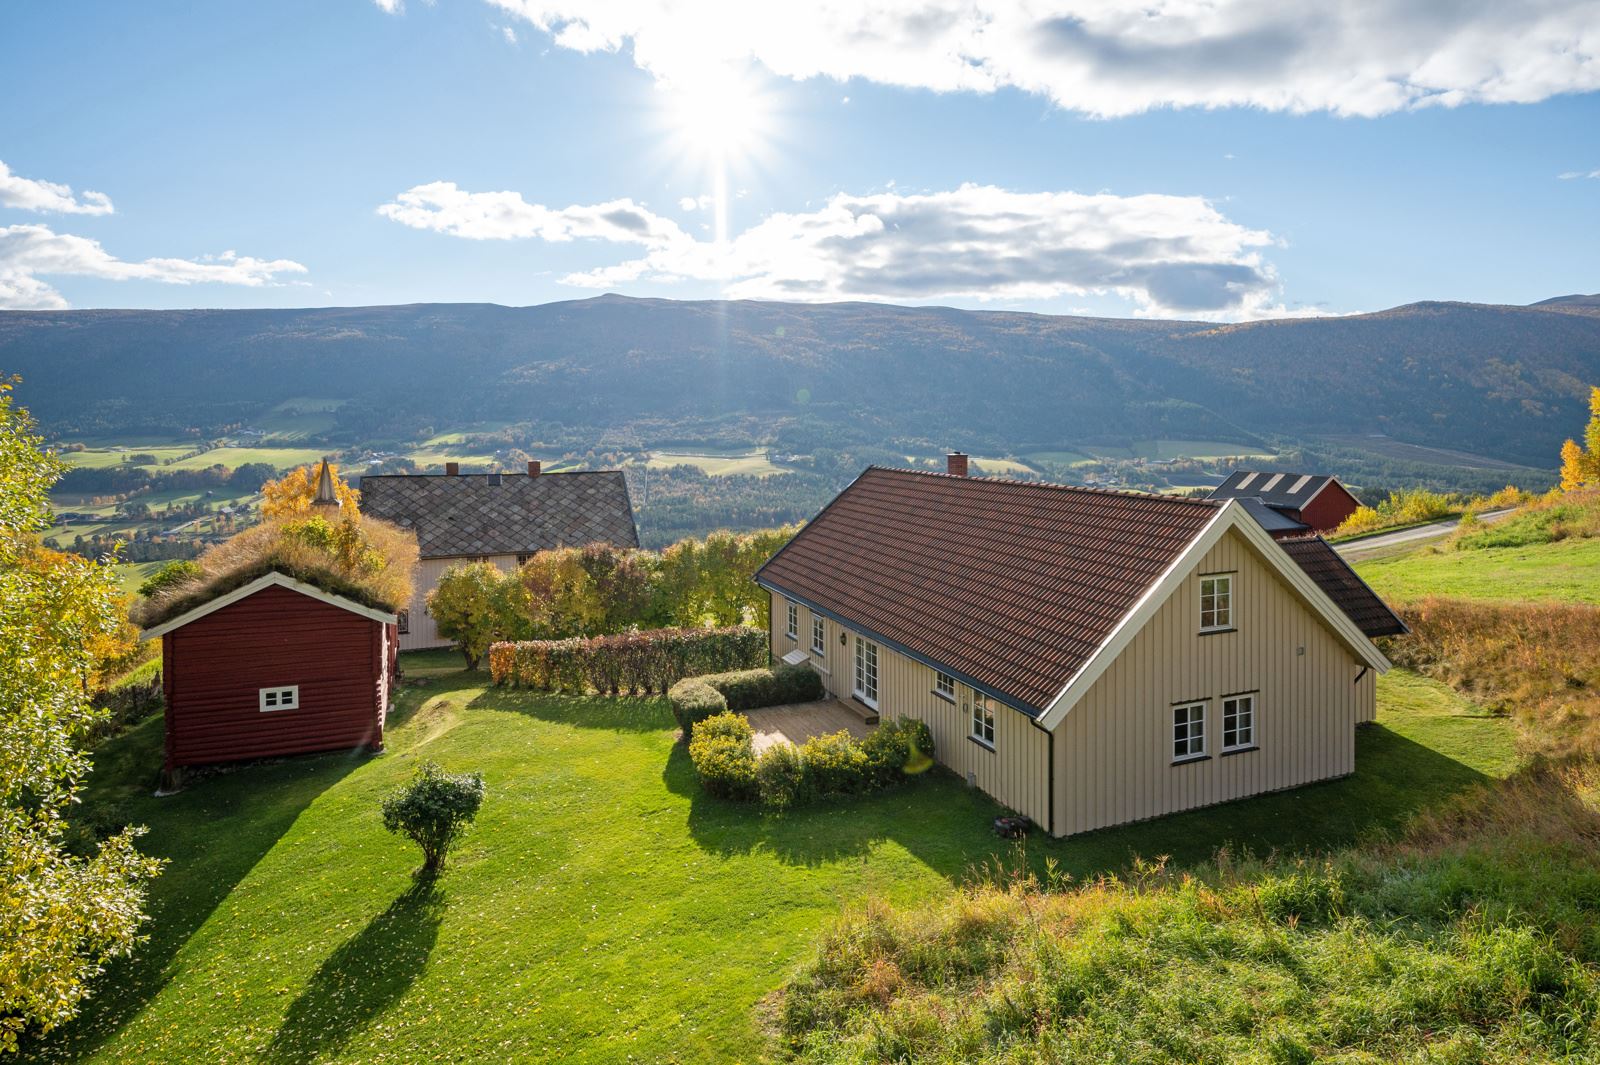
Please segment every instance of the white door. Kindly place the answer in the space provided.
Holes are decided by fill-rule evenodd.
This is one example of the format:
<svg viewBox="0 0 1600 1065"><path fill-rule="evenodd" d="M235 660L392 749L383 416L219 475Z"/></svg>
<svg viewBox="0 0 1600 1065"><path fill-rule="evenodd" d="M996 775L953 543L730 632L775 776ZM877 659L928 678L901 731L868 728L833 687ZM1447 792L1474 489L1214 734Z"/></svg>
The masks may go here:
<svg viewBox="0 0 1600 1065"><path fill-rule="evenodd" d="M876 644L857 635L855 645L854 688L852 693L873 709L877 709L878 691L878 649Z"/></svg>

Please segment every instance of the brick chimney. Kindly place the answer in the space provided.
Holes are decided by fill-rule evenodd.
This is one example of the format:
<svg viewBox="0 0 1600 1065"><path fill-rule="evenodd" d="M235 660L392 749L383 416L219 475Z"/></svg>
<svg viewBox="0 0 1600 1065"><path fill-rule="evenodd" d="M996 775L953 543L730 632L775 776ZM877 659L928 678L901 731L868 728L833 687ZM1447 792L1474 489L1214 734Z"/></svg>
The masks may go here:
<svg viewBox="0 0 1600 1065"><path fill-rule="evenodd" d="M460 471L460 467L458 462L451 461L445 463L445 472L447 476L458 476Z"/></svg>
<svg viewBox="0 0 1600 1065"><path fill-rule="evenodd" d="M541 473L541 461L536 459L530 459L527 463L527 473L529 477L538 477Z"/></svg>
<svg viewBox="0 0 1600 1065"><path fill-rule="evenodd" d="M947 455L947 473L953 476L964 477L968 476L968 455L960 452L952 452Z"/></svg>

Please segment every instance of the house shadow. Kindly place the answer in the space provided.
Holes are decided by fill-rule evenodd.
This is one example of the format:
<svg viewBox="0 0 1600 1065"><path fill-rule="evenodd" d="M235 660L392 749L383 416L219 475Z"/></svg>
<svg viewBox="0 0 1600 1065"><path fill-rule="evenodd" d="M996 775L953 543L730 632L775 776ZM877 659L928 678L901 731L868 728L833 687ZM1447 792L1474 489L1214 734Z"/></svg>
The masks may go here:
<svg viewBox="0 0 1600 1065"><path fill-rule="evenodd" d="M999 838L992 832L992 818L1009 811L941 766L889 792L822 803L774 817L753 804L723 800L704 794L684 745L674 745L662 774L667 789L689 799L688 830L699 847L725 857L766 850L785 863L810 866L867 856L885 841L897 844L954 883L1003 872L1086 880L1127 871L1137 860L1163 858L1179 868L1210 861L1224 848L1234 855L1294 856L1318 853L1394 834L1415 814L1458 792L1493 780L1481 771L1377 724L1363 730L1357 741L1356 772L1350 776L1058 839L1038 827L1021 843Z"/></svg>
<svg viewBox="0 0 1600 1065"><path fill-rule="evenodd" d="M444 895L433 878L418 878L412 886L327 958L286 1013L265 1054L266 1061L296 1065L332 1055L400 999L422 973L436 942L444 910Z"/></svg>
<svg viewBox="0 0 1600 1065"><path fill-rule="evenodd" d="M111 749L104 760L96 750L96 766L130 773L128 780L93 779L84 806L122 795L118 810L130 823L149 826L149 833L137 843L141 852L168 861L149 892L145 933L150 937L128 957L113 961L96 981L79 1017L39 1041L56 1060L88 1057L142 1011L162 991L172 974L171 963L186 943L317 798L369 759L366 752L338 752L224 767L191 776L182 793L158 799L152 797L160 761L160 716L102 746L141 744L150 750Z"/></svg>

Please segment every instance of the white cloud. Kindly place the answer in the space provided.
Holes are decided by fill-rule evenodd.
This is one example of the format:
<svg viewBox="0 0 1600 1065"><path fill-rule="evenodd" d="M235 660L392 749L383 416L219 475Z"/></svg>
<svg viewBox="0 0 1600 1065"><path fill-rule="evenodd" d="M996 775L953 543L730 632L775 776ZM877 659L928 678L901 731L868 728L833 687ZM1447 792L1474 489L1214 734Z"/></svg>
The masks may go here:
<svg viewBox="0 0 1600 1065"><path fill-rule="evenodd" d="M123 261L106 252L97 241L69 234L58 234L42 224L0 226L0 308L65 308L68 304L59 292L40 280L40 276L77 276L119 281L146 280L175 284L220 283L253 287L281 283L280 275L305 273L306 267L290 260L262 260L229 252L196 260L153 258L140 261Z"/></svg>
<svg viewBox="0 0 1600 1065"><path fill-rule="evenodd" d="M708 70L758 62L780 77L854 79L939 91L990 91L1010 87L1047 97L1065 108L1103 117L1165 107L1247 106L1273 110L1371 116L1417 106L1539 101L1555 94L1600 89L1600 3L1595 0L1372 0L1362 3L1282 3L1275 0L1158 0L1138 5L1111 0L832 0L784 5L723 0L488 0L550 34L558 46L584 52L629 50L635 64L664 81L694 82Z"/></svg>
<svg viewBox="0 0 1600 1065"><path fill-rule="evenodd" d="M518 37L514 28L509 26L501 27L502 35L507 43L514 46L518 43Z"/></svg>
<svg viewBox="0 0 1600 1065"><path fill-rule="evenodd" d="M1558 175L1559 180L1570 180L1583 178L1596 179L1600 179L1600 169L1596 169L1588 172L1578 171L1568 171Z"/></svg>
<svg viewBox="0 0 1600 1065"><path fill-rule="evenodd" d="M1259 250L1276 243L1271 234L1231 222L1204 198L1161 195L1123 196L1066 192L1024 193L976 184L934 193L837 194L815 211L773 214L725 242L698 240L672 222L629 200L556 210L525 202L516 192L469 193L445 182L413 188L379 211L407 225L474 239L530 238L565 242L581 237L644 247L643 255L562 278L566 284L608 289L632 283L716 282L727 296L809 301L856 299L920 302L939 300L1043 300L1072 295L1115 294L1132 301L1140 314L1229 320L1289 314L1277 301L1278 280Z"/></svg>
<svg viewBox="0 0 1600 1065"><path fill-rule="evenodd" d="M0 160L0 206L32 211L92 215L110 215L115 210L108 196L102 193L86 190L79 199L68 185L22 177L12 172L4 162Z"/></svg>
<svg viewBox="0 0 1600 1065"><path fill-rule="evenodd" d="M402 0L372 0L378 8L387 14L399 14L403 9L403 5Z"/></svg>
<svg viewBox="0 0 1600 1065"><path fill-rule="evenodd" d="M684 212L709 210L715 202L712 196L705 194L696 197L687 196L679 198L678 207Z"/></svg>

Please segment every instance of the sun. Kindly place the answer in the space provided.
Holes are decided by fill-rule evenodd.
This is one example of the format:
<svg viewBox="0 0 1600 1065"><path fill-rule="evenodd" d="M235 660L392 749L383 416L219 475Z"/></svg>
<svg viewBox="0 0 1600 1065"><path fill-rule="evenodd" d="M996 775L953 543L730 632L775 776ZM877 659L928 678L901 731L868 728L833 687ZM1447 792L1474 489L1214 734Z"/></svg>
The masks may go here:
<svg viewBox="0 0 1600 1065"><path fill-rule="evenodd" d="M778 119L771 89L739 69L713 65L691 77L680 77L658 86L661 123L666 135L666 149L680 167L695 173L708 187L717 242L727 241L730 175L739 175L741 180L764 167L772 153Z"/></svg>

